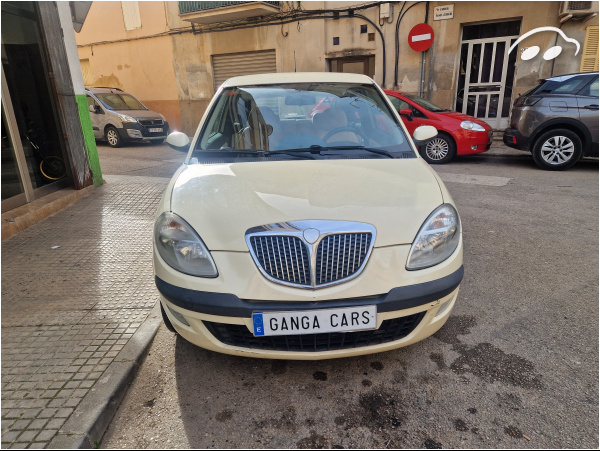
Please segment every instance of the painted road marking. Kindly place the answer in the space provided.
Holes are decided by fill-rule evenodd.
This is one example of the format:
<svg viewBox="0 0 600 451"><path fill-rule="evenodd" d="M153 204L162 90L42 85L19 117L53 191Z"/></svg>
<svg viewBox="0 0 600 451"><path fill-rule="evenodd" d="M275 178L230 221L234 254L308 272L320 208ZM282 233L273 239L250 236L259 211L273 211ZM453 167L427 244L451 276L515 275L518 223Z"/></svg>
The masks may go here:
<svg viewBox="0 0 600 451"><path fill-rule="evenodd" d="M507 177L490 176L476 175L456 174L450 173L437 173L444 182L449 182L470 184L490 186L505 186L509 183L511 179Z"/></svg>
<svg viewBox="0 0 600 451"><path fill-rule="evenodd" d="M430 33L426 33L428 34L416 35L411 38L413 43L414 42L423 41L431 39L431 35Z"/></svg>

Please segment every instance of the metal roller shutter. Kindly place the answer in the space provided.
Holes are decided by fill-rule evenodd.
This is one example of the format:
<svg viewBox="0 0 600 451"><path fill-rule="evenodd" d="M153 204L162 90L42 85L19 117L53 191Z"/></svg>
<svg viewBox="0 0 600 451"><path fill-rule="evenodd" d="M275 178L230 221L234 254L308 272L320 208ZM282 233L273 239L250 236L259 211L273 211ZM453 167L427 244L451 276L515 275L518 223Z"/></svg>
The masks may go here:
<svg viewBox="0 0 600 451"><path fill-rule="evenodd" d="M213 78L215 92L222 83L229 78L236 76L248 75L264 73L277 73L276 58L276 50L267 50L263 51L242 53L214 55L212 56Z"/></svg>

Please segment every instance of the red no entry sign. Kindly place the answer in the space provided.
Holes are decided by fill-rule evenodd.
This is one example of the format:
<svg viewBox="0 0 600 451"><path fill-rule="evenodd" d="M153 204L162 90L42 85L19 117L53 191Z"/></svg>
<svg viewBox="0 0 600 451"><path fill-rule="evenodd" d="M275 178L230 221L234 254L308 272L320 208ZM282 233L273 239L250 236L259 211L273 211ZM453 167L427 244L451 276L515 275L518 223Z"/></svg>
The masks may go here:
<svg viewBox="0 0 600 451"><path fill-rule="evenodd" d="M409 33L408 42L411 48L416 51L421 52L425 51L430 48L433 42L434 36L434 32L431 26L425 23L421 23L413 27Z"/></svg>

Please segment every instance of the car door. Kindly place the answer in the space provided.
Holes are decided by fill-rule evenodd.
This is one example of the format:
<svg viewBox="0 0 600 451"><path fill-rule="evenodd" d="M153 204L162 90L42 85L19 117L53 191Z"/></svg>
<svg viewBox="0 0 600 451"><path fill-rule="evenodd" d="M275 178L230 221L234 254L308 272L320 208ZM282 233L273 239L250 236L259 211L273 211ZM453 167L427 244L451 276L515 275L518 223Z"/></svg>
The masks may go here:
<svg viewBox="0 0 600 451"><path fill-rule="evenodd" d="M89 95L86 95L88 106L94 106L95 112L90 111L90 116L93 128L94 137L97 139L103 139L103 130L102 121L104 114L104 112L96 100Z"/></svg>
<svg viewBox="0 0 600 451"><path fill-rule="evenodd" d="M596 149L598 148L599 138L599 80L598 76L594 76L589 84L587 85L576 95L580 119L583 124L587 127L590 132Z"/></svg>

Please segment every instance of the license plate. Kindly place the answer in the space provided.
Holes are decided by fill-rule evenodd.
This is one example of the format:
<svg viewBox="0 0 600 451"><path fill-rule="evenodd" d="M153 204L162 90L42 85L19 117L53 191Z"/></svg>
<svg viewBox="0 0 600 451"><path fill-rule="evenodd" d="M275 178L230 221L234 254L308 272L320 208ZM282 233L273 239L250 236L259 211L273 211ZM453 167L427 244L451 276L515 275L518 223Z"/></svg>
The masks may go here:
<svg viewBox="0 0 600 451"><path fill-rule="evenodd" d="M346 332L375 329L377 324L377 309L375 305L366 306L317 310L280 312L256 312L252 314L254 336L298 335L303 334L338 332Z"/></svg>
<svg viewBox="0 0 600 451"><path fill-rule="evenodd" d="M151 128L150 127L149 132L154 133L162 132L163 130L163 128Z"/></svg>

